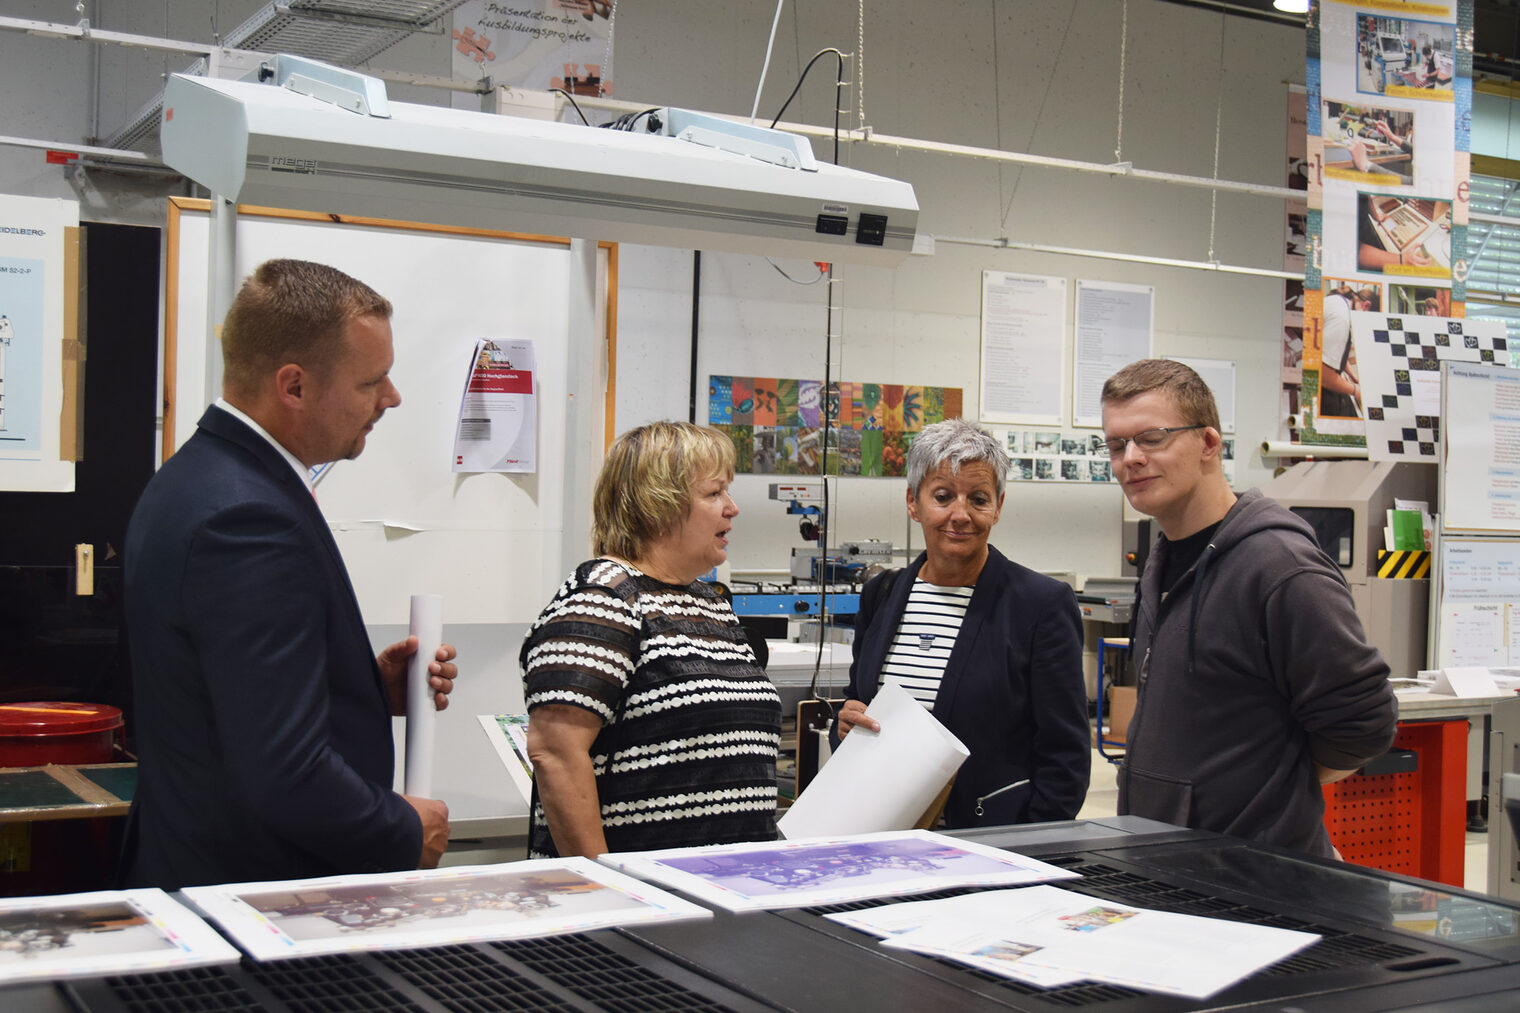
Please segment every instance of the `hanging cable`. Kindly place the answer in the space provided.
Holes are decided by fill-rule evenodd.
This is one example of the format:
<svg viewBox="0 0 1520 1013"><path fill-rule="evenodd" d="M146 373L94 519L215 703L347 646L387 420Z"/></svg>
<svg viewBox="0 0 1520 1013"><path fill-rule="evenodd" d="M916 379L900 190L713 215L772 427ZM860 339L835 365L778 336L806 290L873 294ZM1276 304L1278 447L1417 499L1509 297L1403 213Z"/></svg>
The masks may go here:
<svg viewBox="0 0 1520 1013"><path fill-rule="evenodd" d="M1219 162L1221 146L1222 116L1222 103L1224 79L1225 15L1221 13L1220 47L1219 52L1219 84L1217 88L1216 113L1216 127L1213 169L1213 179L1219 179ZM1210 263L1216 263L1215 246L1218 189L1213 189L1211 193L1211 211L1209 237L1209 245L1207 259Z"/></svg>
<svg viewBox="0 0 1520 1013"><path fill-rule="evenodd" d="M829 721L833 719L833 708L818 691L827 628L828 600L827 596L830 574L828 549L831 526L828 452L831 423L837 416L836 404L841 407L832 378L832 340L835 332L836 288L833 265L829 264L824 272L827 279L825 359L825 373L820 395L820 438L821 514L819 520L818 559L815 577L818 581L818 639L814 670L810 681L809 696L828 707Z"/></svg>
<svg viewBox="0 0 1520 1013"><path fill-rule="evenodd" d="M1127 22L1128 0L1123 0L1123 5L1121 25L1121 54L1118 95L1117 126L1115 157L1115 162L1122 162L1122 139L1124 104L1126 59L1127 55Z"/></svg>
<svg viewBox="0 0 1520 1013"><path fill-rule="evenodd" d="M775 38L784 0L777 0L777 4L770 34L768 40L760 77L758 82L749 123L753 125L757 116L760 98L767 75Z"/></svg>
<svg viewBox="0 0 1520 1013"><path fill-rule="evenodd" d="M1032 147L1035 134L1043 117L1043 112L1050 96L1055 76L1053 72L1045 75L1045 83L1040 103L1023 146L1026 151ZM1003 234L1007 233L1007 223L1022 177L1024 167L1020 166L1016 174L1013 186L1006 204L1002 209L1000 221ZM1061 41L1058 47L1052 67L1059 66L1069 34L1076 8L1074 3L1069 10ZM996 74L996 22L994 17L994 32L995 74L994 85L997 81ZM1001 130L1001 120L999 115L998 147L1002 149ZM1001 88L994 87L995 102L1001 93ZM1000 187L1002 166L1000 164Z"/></svg>
<svg viewBox="0 0 1520 1013"><path fill-rule="evenodd" d="M805 280L794 277L781 268L776 262L767 257L766 261L779 274L787 280L795 284L806 286L814 285L825 279L827 275L825 269L820 265L818 274L810 280Z"/></svg>
<svg viewBox="0 0 1520 1013"><path fill-rule="evenodd" d="M784 113L798 93L808 73L820 58L831 53L836 57L837 64L833 138L834 148L832 162L837 166L839 161L840 118L841 114L840 103L844 81L844 57L841 51L836 48L831 47L819 51L809 62L799 76L796 84L769 126L774 129Z"/></svg>
<svg viewBox="0 0 1520 1013"><path fill-rule="evenodd" d="M660 107L652 107L632 113L625 113L610 122L602 124L603 128L615 130L633 131L639 120L645 117L649 117L649 133L657 133L662 129L663 124L659 117L653 114L659 113Z"/></svg>
<svg viewBox="0 0 1520 1013"><path fill-rule="evenodd" d="M567 99L580 117L584 125L590 126L591 125L572 94L568 91L562 88L551 88L549 91L561 94Z"/></svg>

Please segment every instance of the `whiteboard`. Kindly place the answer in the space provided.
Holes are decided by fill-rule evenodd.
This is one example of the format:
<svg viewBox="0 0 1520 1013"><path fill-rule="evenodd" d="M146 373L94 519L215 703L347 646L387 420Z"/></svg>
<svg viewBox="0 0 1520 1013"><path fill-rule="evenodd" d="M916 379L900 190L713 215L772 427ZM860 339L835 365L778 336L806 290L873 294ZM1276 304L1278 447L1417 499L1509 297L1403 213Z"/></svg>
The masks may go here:
<svg viewBox="0 0 1520 1013"><path fill-rule="evenodd" d="M261 262L276 257L295 257L328 263L362 280L392 301L396 360L391 374L404 400L379 423L358 460L336 462L317 486L317 496L345 559L367 624L406 624L411 593L443 594L446 624L531 622L573 565L589 554L589 530L582 557L560 564L567 517L579 516L586 505L563 503L564 468L577 468L593 476L601 461L602 444L567 449L558 419L570 379L567 357L571 262L569 241L385 222L334 221L327 216L258 209L239 209L234 277L242 280ZM539 357L539 471L535 474L452 474L451 457L457 410L475 342L480 337L535 340ZM166 454L190 436L203 409L218 394L205 390L209 201L171 201L165 343ZM609 334L608 298L614 250L605 246L598 252L597 335ZM605 391L611 350L576 369L595 371L598 380L579 389Z"/></svg>

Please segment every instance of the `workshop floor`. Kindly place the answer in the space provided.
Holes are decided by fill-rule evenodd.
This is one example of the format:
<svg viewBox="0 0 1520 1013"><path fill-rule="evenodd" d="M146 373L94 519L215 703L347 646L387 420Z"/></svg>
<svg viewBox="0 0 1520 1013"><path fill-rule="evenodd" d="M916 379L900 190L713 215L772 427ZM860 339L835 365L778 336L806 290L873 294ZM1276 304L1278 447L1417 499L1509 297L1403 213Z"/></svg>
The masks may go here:
<svg viewBox="0 0 1520 1013"><path fill-rule="evenodd" d="M1078 814L1078 818L1094 818L1115 815L1117 802L1115 767L1094 750L1092 756L1090 785L1084 805ZM1484 833L1467 833L1465 848L1465 889L1477 892L1487 892L1488 873L1487 864L1488 835Z"/></svg>

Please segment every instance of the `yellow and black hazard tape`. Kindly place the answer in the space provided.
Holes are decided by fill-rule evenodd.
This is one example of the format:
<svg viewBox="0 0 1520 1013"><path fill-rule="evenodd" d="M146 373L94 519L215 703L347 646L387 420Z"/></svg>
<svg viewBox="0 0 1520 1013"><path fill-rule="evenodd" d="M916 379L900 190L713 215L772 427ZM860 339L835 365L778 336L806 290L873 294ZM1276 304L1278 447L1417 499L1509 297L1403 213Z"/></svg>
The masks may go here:
<svg viewBox="0 0 1520 1013"><path fill-rule="evenodd" d="M1432 552L1419 550L1378 550L1377 576L1381 578L1400 579L1410 579L1427 578L1430 572Z"/></svg>

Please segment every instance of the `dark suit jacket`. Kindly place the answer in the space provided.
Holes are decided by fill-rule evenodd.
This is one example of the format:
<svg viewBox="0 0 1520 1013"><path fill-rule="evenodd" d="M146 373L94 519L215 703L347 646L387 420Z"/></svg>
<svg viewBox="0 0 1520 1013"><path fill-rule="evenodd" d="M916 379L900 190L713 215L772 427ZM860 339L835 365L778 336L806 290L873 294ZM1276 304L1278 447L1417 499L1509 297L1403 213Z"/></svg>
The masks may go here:
<svg viewBox="0 0 1520 1013"><path fill-rule="evenodd" d="M1089 782L1091 743L1082 660L1082 622L1073 592L1065 584L1016 564L989 545L989 558L978 578L931 713L967 746L971 755L959 771L945 810L946 824L954 828L1072 819L1081 807ZM848 696L869 703L877 691L881 670L915 579L927 558L923 554L893 581L882 574L863 588L857 618ZM987 797L1000 788L1027 778L1030 784ZM974 813L980 797L983 814Z"/></svg>
<svg viewBox="0 0 1520 1013"><path fill-rule="evenodd" d="M139 781L128 823L122 870L126 885L164 887L415 868L421 853L421 822L406 801L390 790L394 765L389 706L352 587L330 530L303 482L274 448L238 419L212 406L199 421L199 431L153 476L133 513L124 548L126 618L134 679Z"/></svg>

